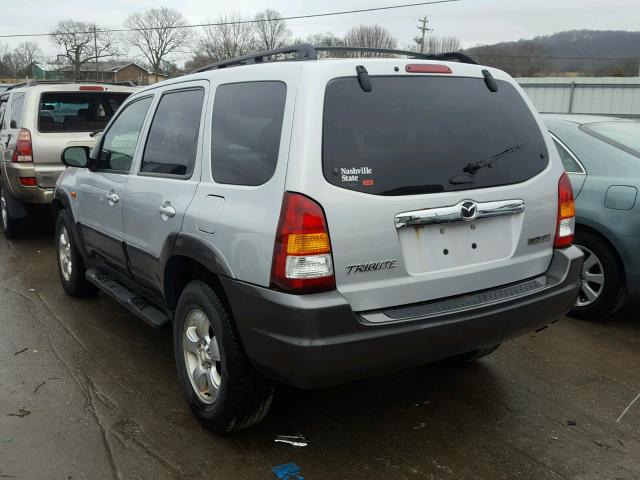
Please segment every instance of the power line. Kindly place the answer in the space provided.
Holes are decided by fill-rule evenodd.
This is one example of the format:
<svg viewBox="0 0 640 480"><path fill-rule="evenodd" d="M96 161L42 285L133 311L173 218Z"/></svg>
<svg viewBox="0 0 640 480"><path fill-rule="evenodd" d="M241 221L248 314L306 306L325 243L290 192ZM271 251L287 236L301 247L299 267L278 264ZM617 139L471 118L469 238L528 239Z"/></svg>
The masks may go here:
<svg viewBox="0 0 640 480"><path fill-rule="evenodd" d="M284 21L343 15L406 8L437 4L458 2L463 0L432 0L422 2L360 9L331 12L275 18L269 21ZM240 24L245 24L262 23L270 20L263 20L254 19L250 20L245 20L226 22L207 23L158 27L130 28L98 29L96 33L118 33L136 31L161 30L183 28L194 28ZM51 36L56 35L50 32L48 33L39 33L17 34L0 35L0 38L36 37ZM94 34L93 30L83 32L72 32L76 34Z"/></svg>

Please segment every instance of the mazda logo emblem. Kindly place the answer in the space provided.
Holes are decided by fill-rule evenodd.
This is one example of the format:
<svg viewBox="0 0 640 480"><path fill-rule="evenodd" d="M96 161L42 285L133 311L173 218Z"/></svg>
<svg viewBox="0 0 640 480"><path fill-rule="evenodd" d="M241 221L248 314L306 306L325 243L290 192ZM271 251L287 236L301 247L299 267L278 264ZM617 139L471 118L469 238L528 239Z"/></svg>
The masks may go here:
<svg viewBox="0 0 640 480"><path fill-rule="evenodd" d="M468 221L474 220L477 216L478 212L478 207L476 203L472 201L465 201L460 204L460 216L463 220Z"/></svg>

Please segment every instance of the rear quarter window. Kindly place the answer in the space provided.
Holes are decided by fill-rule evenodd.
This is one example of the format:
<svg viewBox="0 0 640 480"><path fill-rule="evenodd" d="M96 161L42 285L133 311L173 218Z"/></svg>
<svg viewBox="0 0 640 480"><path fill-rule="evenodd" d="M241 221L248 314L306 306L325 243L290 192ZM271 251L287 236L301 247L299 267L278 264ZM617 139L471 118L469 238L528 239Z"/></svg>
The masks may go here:
<svg viewBox="0 0 640 480"><path fill-rule="evenodd" d="M22 116L23 109L25 98L25 93L17 93L13 95L11 100L10 117L10 128L15 129L20 128L20 124Z"/></svg>
<svg viewBox="0 0 640 480"><path fill-rule="evenodd" d="M40 132L44 133L69 131L74 132L90 132L103 130L119 107L130 94L125 92L120 93L98 92L46 92L41 95L38 116L38 127Z"/></svg>
<svg viewBox="0 0 640 480"><path fill-rule="evenodd" d="M225 184L256 186L266 183L274 174L278 158L286 96L286 83L274 81L263 81L222 85L217 88L214 103L212 125L212 176L215 182Z"/></svg>
<svg viewBox="0 0 640 480"><path fill-rule="evenodd" d="M327 182L342 188L378 195L410 195L490 187L522 182L541 172L549 164L545 141L537 122L521 96L512 85L504 81L498 81L498 92L490 92L482 79L472 78L423 76L403 77L372 77L372 92L364 92L355 77L333 79L326 87L323 125L323 171Z"/></svg>

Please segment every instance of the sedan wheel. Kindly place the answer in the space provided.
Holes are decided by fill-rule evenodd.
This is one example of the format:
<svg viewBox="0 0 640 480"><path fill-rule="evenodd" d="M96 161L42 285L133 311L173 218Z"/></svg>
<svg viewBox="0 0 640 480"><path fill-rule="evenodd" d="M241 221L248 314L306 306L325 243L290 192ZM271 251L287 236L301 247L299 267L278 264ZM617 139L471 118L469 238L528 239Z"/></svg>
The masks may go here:
<svg viewBox="0 0 640 480"><path fill-rule="evenodd" d="M586 247L578 245L585 255L581 275L581 285L579 294L575 305L578 307L585 307L593 304L599 298L603 291L605 279L604 270L601 260L597 257L595 253Z"/></svg>

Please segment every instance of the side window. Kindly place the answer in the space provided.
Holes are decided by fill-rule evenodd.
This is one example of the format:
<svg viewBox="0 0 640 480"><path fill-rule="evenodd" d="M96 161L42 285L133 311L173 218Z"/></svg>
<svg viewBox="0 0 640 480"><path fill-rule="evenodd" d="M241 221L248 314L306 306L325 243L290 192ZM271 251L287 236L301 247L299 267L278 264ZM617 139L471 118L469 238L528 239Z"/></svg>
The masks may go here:
<svg viewBox="0 0 640 480"><path fill-rule="evenodd" d="M147 97L130 104L119 114L110 127L104 135L98 159L97 169L128 173L130 170L137 144L144 121L152 101L153 97Z"/></svg>
<svg viewBox="0 0 640 480"><path fill-rule="evenodd" d="M571 153L559 142L554 138L554 142L561 158L561 160L565 169L568 173L583 173L583 169L581 167L576 161Z"/></svg>
<svg viewBox="0 0 640 480"><path fill-rule="evenodd" d="M216 183L255 186L266 183L274 174L278 158L286 96L286 84L274 81L264 81L222 85L218 87L215 96L212 124L212 176Z"/></svg>
<svg viewBox="0 0 640 480"><path fill-rule="evenodd" d="M10 117L10 124L9 128L16 129L20 127L20 124L24 102L25 94L23 93L17 93L13 95L11 102Z"/></svg>
<svg viewBox="0 0 640 480"><path fill-rule="evenodd" d="M204 89L198 88L167 93L163 95L156 110L149 132L142 160L140 173L167 175L190 176L195 163L204 97Z"/></svg>
<svg viewBox="0 0 640 480"><path fill-rule="evenodd" d="M0 130L4 129L4 121L5 113L7 106L7 99L6 97L4 98L0 98Z"/></svg>

